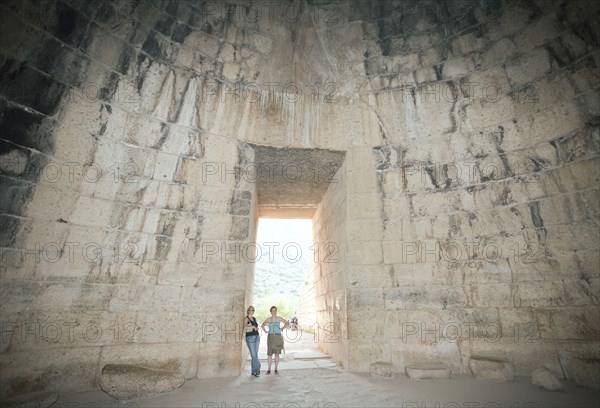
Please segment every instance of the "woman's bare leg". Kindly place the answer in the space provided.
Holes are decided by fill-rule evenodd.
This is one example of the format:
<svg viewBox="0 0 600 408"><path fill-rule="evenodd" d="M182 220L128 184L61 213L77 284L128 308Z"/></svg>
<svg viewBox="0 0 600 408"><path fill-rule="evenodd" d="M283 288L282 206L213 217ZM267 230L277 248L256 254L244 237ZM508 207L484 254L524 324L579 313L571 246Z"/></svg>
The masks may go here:
<svg viewBox="0 0 600 408"><path fill-rule="evenodd" d="M279 354L275 354L275 371L277 371L279 362L280 355Z"/></svg>
<svg viewBox="0 0 600 408"><path fill-rule="evenodd" d="M268 355L268 369L269 373L271 371L272 361L272 355ZM277 364L276 362L276 366L277 368Z"/></svg>

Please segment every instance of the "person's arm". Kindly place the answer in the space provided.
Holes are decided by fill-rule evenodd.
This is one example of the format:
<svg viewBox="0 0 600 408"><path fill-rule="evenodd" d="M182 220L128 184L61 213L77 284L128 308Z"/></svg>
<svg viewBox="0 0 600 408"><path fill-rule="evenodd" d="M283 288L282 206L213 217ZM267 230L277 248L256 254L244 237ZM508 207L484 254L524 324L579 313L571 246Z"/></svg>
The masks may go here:
<svg viewBox="0 0 600 408"><path fill-rule="evenodd" d="M283 322L284 324L283 328L281 329L284 330L290 325L289 321L285 319L280 317L280 322Z"/></svg>
<svg viewBox="0 0 600 408"><path fill-rule="evenodd" d="M266 333L268 333L266 329L265 330L265 326L268 322L269 318L267 318L262 324L261 326L262 330Z"/></svg>

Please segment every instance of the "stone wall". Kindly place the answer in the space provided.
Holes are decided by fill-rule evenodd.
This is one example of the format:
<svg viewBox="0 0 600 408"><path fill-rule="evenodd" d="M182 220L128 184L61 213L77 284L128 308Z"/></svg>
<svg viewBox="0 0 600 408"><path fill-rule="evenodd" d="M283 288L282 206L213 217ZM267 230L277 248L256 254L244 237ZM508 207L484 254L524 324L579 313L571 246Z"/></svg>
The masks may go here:
<svg viewBox="0 0 600 408"><path fill-rule="evenodd" d="M316 314L316 300L315 302L316 294L316 286L314 278L315 273L314 268L318 268L320 264L315 264L308 272L301 292L299 298L296 316L298 319L299 324L303 330L312 330L317 319Z"/></svg>
<svg viewBox="0 0 600 408"><path fill-rule="evenodd" d="M244 171L254 160L254 145L346 151L338 182L331 183L314 216L315 241L338 251L339 261L314 267L318 326L332 328L321 347L353 371L366 371L373 361L392 362L400 371L409 362L435 358L465 372L471 354L511 360L522 374L543 363L567 378L573 360L598 358L598 246L599 194L598 189L600 33L598 7L595 1L451 2L362 1L267 3L141 0L94 2L69 0L45 2L2 2L0 100L2 194L1 351L2 395L32 389L82 390L97 387L97 374L105 363L128 362L180 371L189 378L239 374L243 345L235 332L251 296L253 263L244 258L243 247L254 240L259 204L256 183Z"/></svg>
<svg viewBox="0 0 600 408"><path fill-rule="evenodd" d="M598 304L598 79L598 9L581 2L514 2L494 11L475 8L458 18L451 16L444 24L449 30L444 37L432 32L391 38L388 53L383 49L373 61L371 85L387 80L372 96L381 123L384 143L373 150L382 218L383 276L388 282L371 281L360 297L372 310L363 320L373 322L373 340L363 337L355 342L369 348L371 354L358 358L358 369L376 360L394 363L401 371L407 363L435 359L468 373L468 357L475 355L511 361L519 374L529 374L536 365L545 365L559 375L570 377L569 362L575 358L596 359L600 322L594 310ZM403 49L418 38L431 42L430 47L419 45L418 58L410 59ZM407 87L393 85L397 78L410 83ZM408 59L416 65L392 64ZM403 44L400 51L393 48L395 43ZM398 69L390 74L390 63Z"/></svg>
<svg viewBox="0 0 600 408"><path fill-rule="evenodd" d="M315 263L314 272L314 291L316 310L316 322L304 322L305 327L308 323L314 332L314 339L318 344L319 348L337 360L341 360L345 364L347 360L347 350L349 339L346 326L348 309L347 300L347 283L345 278L349 262L348 251L348 244L346 238L346 228L347 212L346 165L344 164L334 177L313 218L314 254Z"/></svg>
<svg viewBox="0 0 600 408"><path fill-rule="evenodd" d="M204 104L198 93L223 79L221 70L207 86L207 69L192 64L206 54L221 52L222 43L189 15L191 4L177 17L176 5L157 2L3 2L2 7L2 257L2 394L53 388L69 393L97 387L98 372L108 363L128 363L182 372L187 378L236 375L242 365L239 326L252 285L253 266L239 261L241 245L254 240L256 220L256 187L241 177L234 177L235 169L253 160L253 151L222 127L226 122L220 101Z"/></svg>

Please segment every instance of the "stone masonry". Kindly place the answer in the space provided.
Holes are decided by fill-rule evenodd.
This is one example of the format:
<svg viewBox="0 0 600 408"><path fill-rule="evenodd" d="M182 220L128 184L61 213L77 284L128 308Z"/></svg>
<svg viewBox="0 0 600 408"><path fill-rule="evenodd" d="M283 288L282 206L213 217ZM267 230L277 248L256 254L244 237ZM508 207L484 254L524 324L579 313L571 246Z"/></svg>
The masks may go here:
<svg viewBox="0 0 600 408"><path fill-rule="evenodd" d="M252 254L258 217L291 214L312 217L317 255L310 291L320 348L353 372L368 372L374 362L391 364L399 374L414 363L433 362L469 374L469 361L486 359L510 364L516 375L529 375L541 366L558 377L597 387L600 346L599 282L600 6L593 0L408 1L384 0L205 1L139 0L7 0L0 5L0 219L0 299L0 397L40 391L65 393L98 389L102 368L109 364L129 364L181 374L188 379L239 375L245 353L239 323L252 297L254 266Z"/></svg>

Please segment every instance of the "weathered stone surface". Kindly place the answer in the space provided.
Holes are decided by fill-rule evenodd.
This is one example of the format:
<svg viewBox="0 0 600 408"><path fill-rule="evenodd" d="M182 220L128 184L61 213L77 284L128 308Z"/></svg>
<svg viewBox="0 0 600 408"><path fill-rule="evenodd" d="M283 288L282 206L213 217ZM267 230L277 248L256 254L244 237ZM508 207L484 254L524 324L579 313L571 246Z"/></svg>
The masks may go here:
<svg viewBox="0 0 600 408"><path fill-rule="evenodd" d="M446 379L450 378L452 368L440 362L418 362L416 363L412 363L406 366L406 373L409 378L417 380L426 379Z"/></svg>
<svg viewBox="0 0 600 408"><path fill-rule="evenodd" d="M561 372L561 364L555 347L550 343L540 341L537 325L533 323L530 314L518 309L513 310L507 309L500 317L501 324L493 321L494 311L489 309L487 314L476 313L480 316L484 316L489 323L477 325L472 333L474 338L470 340L466 339L460 343L462 361L468 361L472 357L477 358L483 356L487 359L507 362L512 366L514 375L527 376L536 368L543 366L554 372ZM509 327L519 327L519 332L511 332ZM510 336L500 337L500 331L506 334L510 333Z"/></svg>
<svg viewBox="0 0 600 408"><path fill-rule="evenodd" d="M2 406L6 408L45 408L50 406L55 403L58 398L58 392L35 392L31 393L11 396L2 402Z"/></svg>
<svg viewBox="0 0 600 408"><path fill-rule="evenodd" d="M395 377L397 373L397 369L395 368L393 364L389 363L381 362L378 362L371 364L370 371L371 376L376 377Z"/></svg>
<svg viewBox="0 0 600 408"><path fill-rule="evenodd" d="M596 389L600 389L600 359L572 358L567 364L565 368L566 374L568 378L578 384Z"/></svg>
<svg viewBox="0 0 600 408"><path fill-rule="evenodd" d="M512 381L513 377L513 369L509 362L479 358L471 358L469 361L469 367L472 373L476 378L493 381L504 382Z"/></svg>
<svg viewBox="0 0 600 408"><path fill-rule="evenodd" d="M240 168L242 177L252 181L257 187L257 193L263 207L274 207L284 205L292 207L315 207L322 199L323 195L330 183L335 182L335 176L345 156L344 152L314 149L282 149L265 146L251 145L254 151L254 161Z"/></svg>
<svg viewBox="0 0 600 408"><path fill-rule="evenodd" d="M530 376L532 384L543 388L552 391L556 391L561 390L565 387L562 383L551 371L544 367L542 367L533 371Z"/></svg>
<svg viewBox="0 0 600 408"><path fill-rule="evenodd" d="M121 399L127 399L145 397L155 395L173 390L180 387L185 381L184 376L178 373L156 370L133 365L109 364L103 367L100 377L100 385L103 391L114 398Z"/></svg>
<svg viewBox="0 0 600 408"><path fill-rule="evenodd" d="M596 2L547 2L417 2L408 7L400 1L302 1L297 18L271 18L287 15L287 1L252 16L235 2L215 2L204 11L204 2L143 1L23 1L2 2L0 33L0 204L2 255L2 321L17 320L22 331L44 320L39 337L56 341L35 341L14 331L0 347L7 362L0 390L10 393L31 379L57 372L62 392L83 391L98 385L98 367L111 363L133 364L182 372L187 378L237 375L240 365L240 343L223 341L219 327L211 344L200 341L203 324L224 323L228 331L236 325L252 294L254 263L247 260L260 216L308 217L313 219L316 263L301 320L325 327L321 348L352 371L369 372L374 362L388 361L402 371L413 361L439 360L457 373L467 373L472 355L510 363L516 375L527 375L540 366L558 373L562 362L568 378L583 384L597 384L598 293L600 283L597 226L600 218L598 100L600 54ZM492 376L507 377L500 368ZM50 389L38 381L36 390Z"/></svg>

